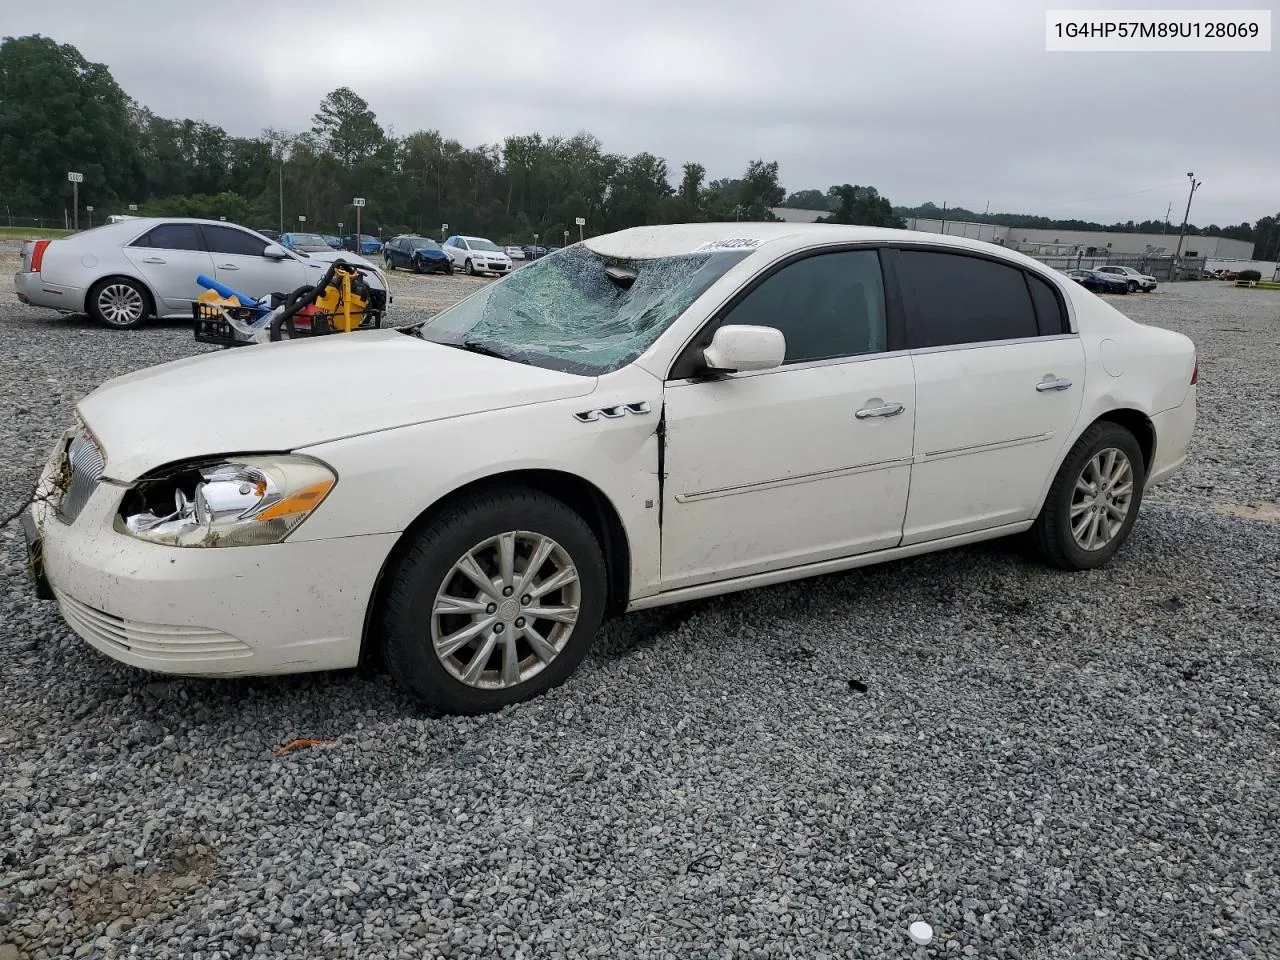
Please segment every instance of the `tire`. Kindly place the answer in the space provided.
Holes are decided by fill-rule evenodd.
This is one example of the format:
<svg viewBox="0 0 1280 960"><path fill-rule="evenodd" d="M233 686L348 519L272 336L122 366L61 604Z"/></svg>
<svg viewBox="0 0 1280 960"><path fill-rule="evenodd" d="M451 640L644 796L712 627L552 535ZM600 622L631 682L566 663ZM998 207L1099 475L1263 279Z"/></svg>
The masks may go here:
<svg viewBox="0 0 1280 960"><path fill-rule="evenodd" d="M421 259L415 256L411 261L410 267L412 272L419 275L422 271L422 263Z"/></svg>
<svg viewBox="0 0 1280 960"><path fill-rule="evenodd" d="M384 257L384 262L388 271L394 271L396 267L393 259L389 257Z"/></svg>
<svg viewBox="0 0 1280 960"><path fill-rule="evenodd" d="M149 293L139 282L125 278L116 277L105 279L94 286L85 300L89 314L98 322L115 330L127 330L139 328L153 312Z"/></svg>
<svg viewBox="0 0 1280 960"><path fill-rule="evenodd" d="M563 502L525 487L504 487L471 495L451 506L414 535L389 569L380 611L385 663L395 680L422 700L428 711L437 714L481 714L532 698L564 682L582 661L604 616L607 588L604 558L599 544L586 522ZM531 555L543 542L553 545L535 573L531 593L507 595L503 591L519 590ZM507 536L513 539L511 575L504 578L498 559L498 544ZM569 573L577 578L536 597L537 588ZM458 570L470 558L472 570L490 585L483 589ZM453 598L455 608L465 604L474 609L440 612L440 597ZM438 654L438 643L460 637L462 645ZM537 617L538 609L555 610L558 619ZM562 619L573 609L577 614L571 622ZM529 636L531 630L540 642L537 647Z"/></svg>
<svg viewBox="0 0 1280 960"><path fill-rule="evenodd" d="M1142 452L1133 434L1115 422L1099 421L1088 428L1071 448L1051 486L1041 511L1027 537L1035 553L1048 564L1066 570L1086 570L1100 567L1110 560L1127 538L1139 514L1146 477ZM1128 485L1128 498L1118 525L1109 531L1098 529L1099 534L1108 533L1104 543L1086 548L1073 531L1073 514L1086 520L1096 511L1110 523L1116 522L1115 510L1092 510L1081 506L1092 500L1090 493L1077 490L1077 482L1098 487L1092 481L1101 466L1104 475L1115 478L1112 488L1122 490ZM1108 498L1103 501L1117 506L1122 498ZM1119 456L1127 460L1127 474L1118 461ZM1117 454L1117 459L1108 466L1108 453ZM1086 542L1092 532L1087 524L1084 530Z"/></svg>
<svg viewBox="0 0 1280 960"><path fill-rule="evenodd" d="M445 275L452 276L455 271L454 270L451 260L446 260L443 268L443 272Z"/></svg>
<svg viewBox="0 0 1280 960"><path fill-rule="evenodd" d="M476 274L472 261L469 259L465 261L464 268L464 273L469 276L475 276Z"/></svg>
<svg viewBox="0 0 1280 960"><path fill-rule="evenodd" d="M1128 293L1135 293L1139 291L1139 286L1136 281L1130 280L1128 283Z"/></svg>

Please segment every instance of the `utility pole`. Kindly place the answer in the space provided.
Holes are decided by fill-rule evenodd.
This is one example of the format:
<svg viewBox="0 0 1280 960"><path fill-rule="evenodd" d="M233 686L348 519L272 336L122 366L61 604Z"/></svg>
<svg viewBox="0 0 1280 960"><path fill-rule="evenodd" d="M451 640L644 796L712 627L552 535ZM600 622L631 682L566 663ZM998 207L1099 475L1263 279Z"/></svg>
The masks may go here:
<svg viewBox="0 0 1280 960"><path fill-rule="evenodd" d="M1190 191L1178 242L1175 254L1175 261L1180 258L1188 220L1191 203L1195 192L1202 183L1201 181L1196 181L1193 172L1188 172L1187 175L1190 181Z"/></svg>
<svg viewBox="0 0 1280 960"><path fill-rule="evenodd" d="M1171 214L1172 204L1170 200L1167 208L1166 215L1164 219L1164 228L1161 235L1167 234L1169 226L1169 219Z"/></svg>
<svg viewBox="0 0 1280 960"><path fill-rule="evenodd" d="M945 200L942 209L941 229L940 231L944 236L946 233L946 215L947 203Z"/></svg>
<svg viewBox="0 0 1280 960"><path fill-rule="evenodd" d="M284 233L284 218L283 187L283 156L279 168L279 229L280 233Z"/></svg>

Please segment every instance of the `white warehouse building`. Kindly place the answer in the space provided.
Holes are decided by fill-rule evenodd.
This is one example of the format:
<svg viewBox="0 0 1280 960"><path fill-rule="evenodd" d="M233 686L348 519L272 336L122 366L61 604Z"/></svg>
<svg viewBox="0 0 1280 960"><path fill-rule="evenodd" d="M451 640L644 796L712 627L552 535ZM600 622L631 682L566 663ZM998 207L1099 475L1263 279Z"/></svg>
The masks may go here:
<svg viewBox="0 0 1280 960"><path fill-rule="evenodd" d="M1178 237L1176 230L1166 234L1146 234L1118 232L1020 228L973 222L917 218L907 218L907 229L966 237L1006 246L1031 255L1050 256L1171 256L1177 247ZM1193 259L1200 258L1219 260L1253 260L1254 243L1219 236L1189 235L1183 241L1182 256ZM785 221L810 223L828 215L827 211L780 208L771 208L774 215Z"/></svg>

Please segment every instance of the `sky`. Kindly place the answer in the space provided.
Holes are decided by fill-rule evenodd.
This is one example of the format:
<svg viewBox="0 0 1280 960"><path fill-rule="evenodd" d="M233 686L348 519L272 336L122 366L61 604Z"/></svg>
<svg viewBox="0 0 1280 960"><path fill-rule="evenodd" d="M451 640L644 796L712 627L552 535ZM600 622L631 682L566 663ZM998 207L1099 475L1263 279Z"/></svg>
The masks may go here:
<svg viewBox="0 0 1280 960"><path fill-rule="evenodd" d="M105 63L126 93L161 116L203 119L237 135L255 135L266 127L306 130L325 92L347 84L368 100L382 125L398 135L431 128L468 146L499 142L508 134L593 132L611 153L648 151L666 159L676 181L682 162L702 162L711 178L738 176L752 159L777 160L788 192L846 182L874 186L898 205L925 203L1103 221L1165 219L1179 223L1188 198L1188 171L1203 183L1194 196L1191 222L1233 224L1280 211L1280 46L1267 53L1046 53L1044 5L1028 0L533 0L225 0L197 7L191 0L62 0L46 3L0 0L0 34L39 33L76 46L90 60ZM1271 9L1277 30L1276 0L1160 0L1160 8ZM1130 6L1077 0L1075 9Z"/></svg>

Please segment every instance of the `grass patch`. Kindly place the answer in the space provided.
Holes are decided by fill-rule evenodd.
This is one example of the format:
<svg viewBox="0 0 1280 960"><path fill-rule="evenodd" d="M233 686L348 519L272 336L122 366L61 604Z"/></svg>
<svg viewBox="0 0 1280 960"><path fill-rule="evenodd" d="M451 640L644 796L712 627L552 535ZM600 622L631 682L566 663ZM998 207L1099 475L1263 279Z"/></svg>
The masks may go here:
<svg viewBox="0 0 1280 960"><path fill-rule="evenodd" d="M53 239L67 236L69 231L58 229L43 229L32 227L14 227L0 226L0 239Z"/></svg>

